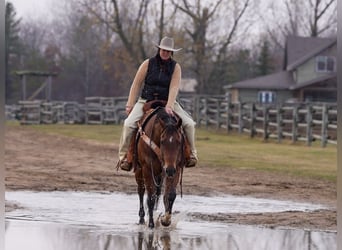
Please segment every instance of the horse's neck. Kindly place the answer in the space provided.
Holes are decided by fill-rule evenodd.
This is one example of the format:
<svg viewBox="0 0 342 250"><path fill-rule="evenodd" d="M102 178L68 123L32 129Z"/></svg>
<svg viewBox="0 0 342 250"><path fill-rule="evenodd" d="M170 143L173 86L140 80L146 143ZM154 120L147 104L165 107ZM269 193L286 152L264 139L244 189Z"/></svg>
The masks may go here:
<svg viewBox="0 0 342 250"><path fill-rule="evenodd" d="M155 119L157 111L157 109L148 109L150 110L145 111L143 116L139 122L140 125L144 130L146 125L152 118Z"/></svg>

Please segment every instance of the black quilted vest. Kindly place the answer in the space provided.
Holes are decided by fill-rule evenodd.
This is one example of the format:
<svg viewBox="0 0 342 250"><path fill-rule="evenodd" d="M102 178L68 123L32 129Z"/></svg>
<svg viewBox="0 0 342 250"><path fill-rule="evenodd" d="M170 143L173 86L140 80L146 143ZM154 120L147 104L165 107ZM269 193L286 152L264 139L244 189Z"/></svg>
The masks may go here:
<svg viewBox="0 0 342 250"><path fill-rule="evenodd" d="M144 99L148 101L157 99L160 100L168 100L169 88L170 84L176 63L177 62L170 58L169 60L165 61L160 58L158 53L156 56L149 59L149 63L144 85L141 96Z"/></svg>

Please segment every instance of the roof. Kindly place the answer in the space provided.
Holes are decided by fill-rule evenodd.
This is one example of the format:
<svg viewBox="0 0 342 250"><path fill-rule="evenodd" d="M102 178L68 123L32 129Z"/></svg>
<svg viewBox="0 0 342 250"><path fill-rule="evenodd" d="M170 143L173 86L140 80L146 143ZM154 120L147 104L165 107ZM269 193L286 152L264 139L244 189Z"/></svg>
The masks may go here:
<svg viewBox="0 0 342 250"><path fill-rule="evenodd" d="M337 42L337 38L329 38L307 37L289 36L287 39L285 49L285 64L284 66L286 70L292 70L310 58L314 56L324 50L328 48Z"/></svg>
<svg viewBox="0 0 342 250"><path fill-rule="evenodd" d="M289 36L287 39L285 51L285 66L284 70L279 72L246 80L224 86L224 89L240 88L245 89L291 90L293 90L307 86L336 77L336 73L323 76L300 84L296 84L291 73L293 69L304 63L306 61L332 46L336 45L338 39L334 38L301 37L295 36Z"/></svg>
<svg viewBox="0 0 342 250"><path fill-rule="evenodd" d="M254 89L288 89L295 84L291 73L286 71L283 71L272 74L242 81L234 83L235 84L228 85L223 88L227 89L235 88Z"/></svg>
<svg viewBox="0 0 342 250"><path fill-rule="evenodd" d="M316 83L328 80L333 79L337 77L337 74L335 73L333 74L325 75L321 77L313 79L309 81L304 82L299 84L294 85L289 88L291 90L293 90L305 87L310 85Z"/></svg>

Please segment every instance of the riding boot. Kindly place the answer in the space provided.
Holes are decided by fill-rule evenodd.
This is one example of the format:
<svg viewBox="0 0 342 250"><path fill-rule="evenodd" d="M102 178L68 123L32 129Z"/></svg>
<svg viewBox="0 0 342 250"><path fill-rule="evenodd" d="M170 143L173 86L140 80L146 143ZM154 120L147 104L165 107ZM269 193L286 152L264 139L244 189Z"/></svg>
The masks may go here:
<svg viewBox="0 0 342 250"><path fill-rule="evenodd" d="M127 153L130 145L131 139L136 129L125 126L123 126L123 129L120 141L119 150L119 161L117 165L117 169L119 166L122 170L129 171L132 169L132 162L128 162L127 157Z"/></svg>
<svg viewBox="0 0 342 250"><path fill-rule="evenodd" d="M192 126L185 126L184 129L186 135L190 146L190 152L191 150L190 157L185 166L186 167L195 167L198 161L197 152L196 148L195 147L195 128Z"/></svg>

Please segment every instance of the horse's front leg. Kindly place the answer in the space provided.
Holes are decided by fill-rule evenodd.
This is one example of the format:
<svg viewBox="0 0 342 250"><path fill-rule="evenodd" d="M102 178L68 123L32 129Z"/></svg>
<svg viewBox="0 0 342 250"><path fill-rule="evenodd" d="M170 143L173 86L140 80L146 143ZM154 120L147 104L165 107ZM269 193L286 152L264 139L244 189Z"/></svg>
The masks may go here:
<svg viewBox="0 0 342 250"><path fill-rule="evenodd" d="M145 224L145 218L144 220L145 215L144 206L143 201L144 203L144 196L145 190L144 181L142 176L142 172L141 168L140 168L136 170L135 176L137 184L137 189L139 197L139 224Z"/></svg>
<svg viewBox="0 0 342 250"><path fill-rule="evenodd" d="M158 205L160 196L161 195L162 183L163 180L162 175L158 175L160 176L156 176L156 182L157 186L156 187L156 194L155 201L154 210L157 210Z"/></svg>
<svg viewBox="0 0 342 250"><path fill-rule="evenodd" d="M173 187L169 188L171 189L165 190L166 191L163 198L165 210L165 214L161 217L161 224L164 226L169 226L171 223L171 219L172 209L174 202L176 198L176 189Z"/></svg>
<svg viewBox="0 0 342 250"><path fill-rule="evenodd" d="M176 193L176 189L179 179L179 174L178 172L174 178L166 177L165 190L163 200L164 201L165 213L161 218L161 224L164 226L169 226L171 223L171 218L173 205L177 195Z"/></svg>

